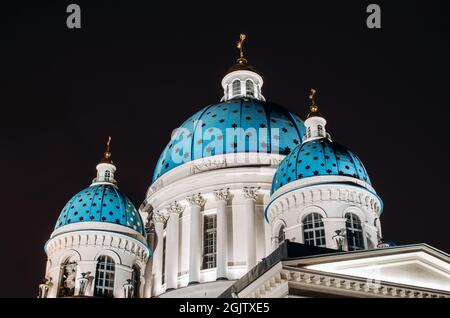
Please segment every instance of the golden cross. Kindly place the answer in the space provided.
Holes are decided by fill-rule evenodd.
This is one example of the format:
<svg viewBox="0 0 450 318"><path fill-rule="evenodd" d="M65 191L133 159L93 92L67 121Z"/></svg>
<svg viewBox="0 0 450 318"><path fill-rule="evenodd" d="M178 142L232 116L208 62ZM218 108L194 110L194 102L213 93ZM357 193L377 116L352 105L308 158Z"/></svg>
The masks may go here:
<svg viewBox="0 0 450 318"><path fill-rule="evenodd" d="M317 112L318 108L318 106L316 105L314 97L317 92L315 89L311 88L310 91L309 97L308 97L311 102L310 108L311 112Z"/></svg>
<svg viewBox="0 0 450 318"><path fill-rule="evenodd" d="M107 144L107 148L106 152L108 152L109 154L110 150L111 136L109 136L108 139Z"/></svg>
<svg viewBox="0 0 450 318"><path fill-rule="evenodd" d="M243 45L246 38L246 35L244 34L240 34L240 38L238 44L237 42L237 47L240 51L240 58L243 58L244 56L243 49Z"/></svg>

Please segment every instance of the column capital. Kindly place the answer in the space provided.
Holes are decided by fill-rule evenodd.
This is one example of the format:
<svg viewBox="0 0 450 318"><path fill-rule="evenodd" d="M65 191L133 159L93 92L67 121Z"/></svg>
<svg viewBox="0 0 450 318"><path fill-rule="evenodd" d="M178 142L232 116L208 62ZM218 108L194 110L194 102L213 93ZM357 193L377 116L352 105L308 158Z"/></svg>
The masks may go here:
<svg viewBox="0 0 450 318"><path fill-rule="evenodd" d="M249 199L256 200L258 196L258 191L260 188L261 187L246 186L242 188L244 198Z"/></svg>
<svg viewBox="0 0 450 318"><path fill-rule="evenodd" d="M180 215L184 210L184 206L182 205L176 201L175 201L171 203L167 206L167 212L170 214L176 214Z"/></svg>
<svg viewBox="0 0 450 318"><path fill-rule="evenodd" d="M214 190L213 192L214 196L217 201L223 201L227 202L230 198L230 195L229 188L225 188L227 189L222 189Z"/></svg>
<svg viewBox="0 0 450 318"><path fill-rule="evenodd" d="M193 194L186 197L186 199L191 206L196 206L203 207L206 202L206 201L201 194L202 193L197 193L199 194Z"/></svg>
<svg viewBox="0 0 450 318"><path fill-rule="evenodd" d="M152 217L152 219L154 223L162 223L164 224L167 220L168 217L167 214L163 213L160 211L154 211Z"/></svg>

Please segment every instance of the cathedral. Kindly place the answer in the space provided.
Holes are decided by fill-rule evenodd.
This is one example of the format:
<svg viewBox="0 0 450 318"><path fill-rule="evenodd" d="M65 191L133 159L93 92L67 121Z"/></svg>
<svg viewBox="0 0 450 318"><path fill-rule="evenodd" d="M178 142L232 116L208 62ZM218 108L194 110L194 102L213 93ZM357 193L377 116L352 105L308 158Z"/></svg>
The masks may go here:
<svg viewBox="0 0 450 318"><path fill-rule="evenodd" d="M399 245L383 239L381 221L383 202L374 188L361 158L347 147L333 141L333 135L326 127L327 121L316 101L318 92L312 88L308 97L309 115L304 119L275 103L267 101L263 93L263 78L244 56L245 35L241 34L237 45L239 56L222 80L223 95L219 101L201 108L175 130L156 163L153 178L142 204L137 208L120 189L115 174L117 167L113 161L110 138L91 185L74 195L61 210L54 229L44 247L48 259L43 281L39 286L39 298L72 297L156 298L263 298L330 297L375 297L450 298L450 255L425 244Z"/></svg>

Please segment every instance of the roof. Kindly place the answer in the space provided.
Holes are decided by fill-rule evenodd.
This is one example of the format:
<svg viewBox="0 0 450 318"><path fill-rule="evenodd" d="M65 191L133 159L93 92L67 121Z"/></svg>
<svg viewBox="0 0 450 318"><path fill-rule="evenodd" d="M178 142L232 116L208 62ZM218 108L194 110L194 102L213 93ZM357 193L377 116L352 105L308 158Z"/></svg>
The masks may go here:
<svg viewBox="0 0 450 318"><path fill-rule="evenodd" d="M276 264L283 260L300 257L320 255L334 253L338 252L336 250L309 245L291 242L286 240L278 246L279 247L266 257L246 274L237 281L229 288L220 295L219 298L232 298L234 293L238 293L249 285Z"/></svg>
<svg viewBox="0 0 450 318"><path fill-rule="evenodd" d="M447 278L450 266L450 255L424 243L373 249L352 251L340 251L297 243L286 240L271 254L219 296L221 298L229 298L242 291L277 264L283 261L283 267L296 268L306 268L324 273L327 272L346 275L350 272L352 277L358 277L362 270L367 270L376 266L382 266L387 264L387 259L397 262L398 266L407 266L424 262L424 267L414 269L410 274L416 283L412 285L422 289L444 290L450 290L447 284L447 289L437 288L431 284L432 280L426 281L425 271L430 270L428 275L442 272ZM389 277L392 281L400 286L408 286L404 282L410 281L411 277L402 278L396 275ZM369 274L365 272L364 277L374 279ZM399 268L399 272L404 273L407 269ZM415 262L412 262L412 255L416 255ZM353 262L347 266L343 266L350 261ZM423 281L417 284L417 279ZM435 282L440 280L434 277ZM441 281L441 285L446 283ZM385 275L384 279L389 278Z"/></svg>
<svg viewBox="0 0 450 318"><path fill-rule="evenodd" d="M66 225L81 222L97 222L112 223L124 226L132 229L138 232L145 237L146 234L143 222L139 213L131 202L115 185L109 184L94 184L89 187L79 192L70 199L62 210L55 226L55 230Z"/></svg>
<svg viewBox="0 0 450 318"><path fill-rule="evenodd" d="M301 144L305 129L303 122L299 117L277 104L269 102L252 99L239 98L215 104L208 105L187 119L179 128L175 130L170 141L162 152L156 166L153 177L153 181L169 171L187 162L220 154L239 153L272 153L286 155L290 153L297 145Z"/></svg>
<svg viewBox="0 0 450 318"><path fill-rule="evenodd" d="M274 176L272 187L272 193L289 183L300 179L317 176L339 175L356 178L365 182L371 184L368 174L361 160L351 151L344 146L331 141L327 137L306 142L294 149L281 163Z"/></svg>

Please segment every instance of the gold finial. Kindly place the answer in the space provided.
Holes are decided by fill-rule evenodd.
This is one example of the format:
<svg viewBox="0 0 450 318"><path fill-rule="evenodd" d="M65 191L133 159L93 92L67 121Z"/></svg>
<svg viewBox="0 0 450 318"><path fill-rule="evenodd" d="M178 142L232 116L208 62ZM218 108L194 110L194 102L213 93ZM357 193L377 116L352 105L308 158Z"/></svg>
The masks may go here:
<svg viewBox="0 0 450 318"><path fill-rule="evenodd" d="M103 157L102 162L111 163L112 163L112 160L110 159L112 155L112 153L110 151L111 136L108 136L108 140L106 144L106 150Z"/></svg>
<svg viewBox="0 0 450 318"><path fill-rule="evenodd" d="M237 47L240 51L240 55L238 59L238 62L241 63L246 63L246 59L244 58L243 45L246 38L246 35L242 33L241 32L239 42L237 43Z"/></svg>
<svg viewBox="0 0 450 318"><path fill-rule="evenodd" d="M311 88L310 91L309 97L308 97L311 103L310 108L311 113L317 113L318 109L318 106L316 105L314 97L317 92L315 89Z"/></svg>
<svg viewBox="0 0 450 318"><path fill-rule="evenodd" d="M105 152L110 153L110 146L111 140L111 136L108 136L108 140L106 146L107 144L107 151Z"/></svg>

